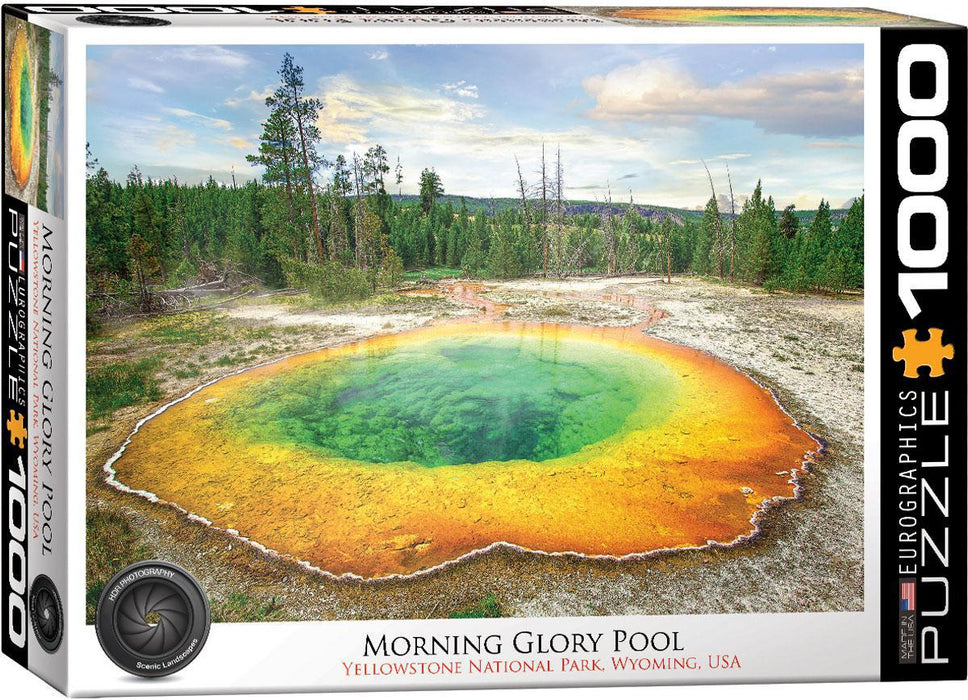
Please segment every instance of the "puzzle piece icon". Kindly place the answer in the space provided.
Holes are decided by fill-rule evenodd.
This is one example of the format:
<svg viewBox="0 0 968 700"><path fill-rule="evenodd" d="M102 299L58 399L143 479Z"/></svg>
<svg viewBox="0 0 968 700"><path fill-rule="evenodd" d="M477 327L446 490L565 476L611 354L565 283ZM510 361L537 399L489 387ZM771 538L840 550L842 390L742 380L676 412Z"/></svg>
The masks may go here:
<svg viewBox="0 0 968 700"><path fill-rule="evenodd" d="M6 426L9 433L10 443L15 445L20 448L24 447L27 436L27 432L25 428L23 415L11 409L9 412L9 417L6 422Z"/></svg>
<svg viewBox="0 0 968 700"><path fill-rule="evenodd" d="M920 367L930 367L929 377L936 378L944 375L943 359L951 360L954 356L954 346L950 344L942 345L943 329L929 328L929 339L925 341L917 340L917 329L909 329L902 332L904 347L893 347L893 358L895 362L904 362L904 369L903 376L914 379L918 377L918 371Z"/></svg>
<svg viewBox="0 0 968 700"><path fill-rule="evenodd" d="M285 6L283 9L299 13L312 14L333 14L336 10L310 6Z"/></svg>

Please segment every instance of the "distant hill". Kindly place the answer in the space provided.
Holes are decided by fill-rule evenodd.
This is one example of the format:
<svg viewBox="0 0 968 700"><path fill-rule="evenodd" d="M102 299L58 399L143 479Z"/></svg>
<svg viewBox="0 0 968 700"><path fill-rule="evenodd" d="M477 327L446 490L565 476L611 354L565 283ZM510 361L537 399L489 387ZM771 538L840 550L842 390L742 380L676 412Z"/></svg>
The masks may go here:
<svg viewBox="0 0 968 700"><path fill-rule="evenodd" d="M442 203L450 203L455 210L460 208L462 201L472 215L482 211L491 214L520 206L520 199L511 197L487 198L450 194L445 194L438 200ZM649 204L635 204L636 211L645 218L658 222L670 217L678 224L691 220L700 220L703 214L700 210L671 207ZM589 200L569 200L566 204L566 215L595 213L600 214L605 212L608 206L599 201ZM802 226L810 226L818 210L794 210ZM416 195L391 195L394 201L406 203L417 203L421 199ZM848 209L831 209L831 218L834 223L841 221L847 213ZM612 215L619 215L627 210L628 205L613 203L610 207ZM730 213L723 212L724 219L730 219ZM778 210L778 216L783 210Z"/></svg>
<svg viewBox="0 0 968 700"><path fill-rule="evenodd" d="M632 205L637 213L644 218L658 223L671 218L675 224L682 225L687 218L700 218L702 213L682 210L644 205ZM572 215L577 214L602 214L609 213L614 216L620 215L628 210L629 205L622 205L614 204L608 205L598 202L569 202L566 206L566 214Z"/></svg>

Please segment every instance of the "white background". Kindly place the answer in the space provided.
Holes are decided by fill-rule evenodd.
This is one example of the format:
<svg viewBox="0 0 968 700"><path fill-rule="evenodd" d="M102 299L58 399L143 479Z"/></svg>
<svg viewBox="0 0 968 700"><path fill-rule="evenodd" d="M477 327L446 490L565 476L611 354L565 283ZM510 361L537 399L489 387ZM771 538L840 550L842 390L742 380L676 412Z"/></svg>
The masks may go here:
<svg viewBox="0 0 968 700"><path fill-rule="evenodd" d="M715 695L718 700L767 700L782 694L785 700L815 699L818 694L825 696L823 700L839 700L869 694L888 700L908 698L914 695L930 695L933 700L946 700L964 696L968 688L964 683L876 684L859 684L724 686L686 686L641 688L516 690L412 692L405 695L378 693L366 697L386 699L405 698L409 700L472 700L492 697L498 700L547 700L551 698L568 700L587 697L592 694L603 696L608 700L624 700L641 697L646 694L654 698L677 700L695 700ZM777 0L770 2L751 0L696 0L692 1L672 0L650 3L622 0L604 1L576 0L561 2L532 0L530 4L567 5L592 4L610 5L715 6L764 6L779 5L811 7L864 5L961 24L968 24L968 4L961 0L875 0L854 2L805 0ZM54 698L60 696L38 679L4 658L0 663L0 687L6 698ZM350 697L341 693L324 697ZM203 4L207 0L193 0L193 4ZM501 4L515 4L513 0L504 0ZM47 0L46 4L56 4L57 0ZM269 0L251 0L254 4ZM524 0L519 0L517 4L529 4ZM443 0L435 0L440 4L448 4ZM406 4L417 4L408 0Z"/></svg>

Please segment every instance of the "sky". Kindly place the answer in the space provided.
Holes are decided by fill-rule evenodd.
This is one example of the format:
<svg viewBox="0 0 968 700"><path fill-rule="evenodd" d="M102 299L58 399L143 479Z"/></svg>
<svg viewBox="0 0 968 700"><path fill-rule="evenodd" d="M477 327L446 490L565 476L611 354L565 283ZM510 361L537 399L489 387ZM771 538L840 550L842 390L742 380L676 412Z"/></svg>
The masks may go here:
<svg viewBox="0 0 968 700"><path fill-rule="evenodd" d="M435 167L448 193L482 197L516 196L516 156L527 181L536 182L543 142L551 159L560 146L567 199L604 200L610 189L613 200L693 208L709 199L709 183L701 160L707 161L720 195L728 191L727 163L737 198L742 201L760 178L777 205L815 208L822 196L837 208L863 192L863 47L859 45L762 45L200 46L90 46L88 57L88 136L93 154L115 179L122 180L136 163L147 176L197 183L211 176L222 182L250 179L261 174L244 157L257 152L266 99L278 82L278 68L287 50L305 70L306 92L322 100L320 152L331 160L341 153L349 157L379 143L388 151L392 167L399 156L404 172L403 194L417 193L420 170Z"/></svg>

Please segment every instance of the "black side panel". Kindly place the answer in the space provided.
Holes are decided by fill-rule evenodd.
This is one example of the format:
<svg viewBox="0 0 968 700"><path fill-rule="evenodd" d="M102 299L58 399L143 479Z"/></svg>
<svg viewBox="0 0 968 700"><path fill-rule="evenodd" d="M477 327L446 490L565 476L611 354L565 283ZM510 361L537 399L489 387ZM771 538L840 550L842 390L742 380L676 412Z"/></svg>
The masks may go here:
<svg viewBox="0 0 968 700"><path fill-rule="evenodd" d="M3 574L2 589L2 649L5 654L26 668L28 659L27 642L29 623L27 612L27 537L29 530L27 498L28 440L28 284L27 205L4 194L3 199L3 375L2 444L3 476L2 511L3 520L2 539Z"/></svg>
<svg viewBox="0 0 968 700"><path fill-rule="evenodd" d="M966 673L966 373L968 346L966 339L966 236L966 36L965 28L882 29L882 137L881 152L882 192L882 363L881 612L881 668L883 680L965 679ZM947 159L947 180L942 168Z"/></svg>

